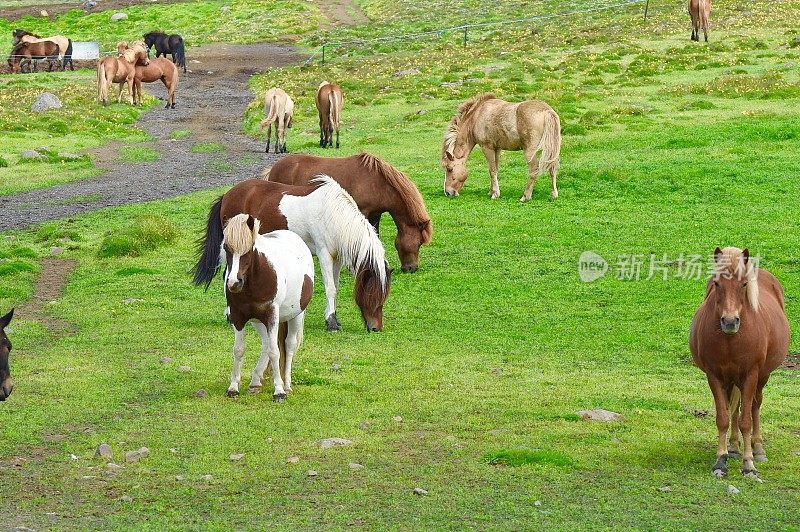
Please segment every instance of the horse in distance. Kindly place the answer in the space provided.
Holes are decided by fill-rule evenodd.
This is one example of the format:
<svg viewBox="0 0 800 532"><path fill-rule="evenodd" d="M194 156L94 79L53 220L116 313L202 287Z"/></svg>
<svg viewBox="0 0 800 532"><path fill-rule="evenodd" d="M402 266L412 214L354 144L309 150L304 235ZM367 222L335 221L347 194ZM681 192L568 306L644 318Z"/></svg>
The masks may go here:
<svg viewBox="0 0 800 532"><path fill-rule="evenodd" d="M552 199L559 197L556 182L560 159L561 136L559 116L547 103L536 100L513 103L502 100L491 94L482 94L459 105L458 111L448 125L442 146L441 165L445 171L444 192L447 197L458 196L468 176L466 162L475 145L479 145L487 159L491 181L490 198L495 199L500 197L498 174L499 159L502 150L523 151L528 167L528 183L520 200L524 202L531 199L536 180L539 175L550 173L552 182Z"/></svg>
<svg viewBox="0 0 800 532"><path fill-rule="evenodd" d="M10 323L13 317L14 309L10 309L12 310L0 318L0 401L5 401L11 394L14 386L10 371L9 360L9 356L12 349L12 345L6 334L5 329Z"/></svg>
<svg viewBox="0 0 800 532"><path fill-rule="evenodd" d="M423 198L414 182L405 174L385 161L366 153L346 157L321 157L303 154L293 154L283 158L262 173L262 179L293 185L309 185L317 175L323 174L331 176L352 196L362 213L378 232L382 214L388 212L398 229L395 244L403 272L417 272L421 246L431 242L433 230L432 222Z"/></svg>
<svg viewBox="0 0 800 532"><path fill-rule="evenodd" d="M74 65L72 59L73 48L71 39L61 35L57 35L43 38L25 30L19 29L15 29L12 33L12 45L15 46L21 42L35 43L45 41L50 41L56 43L59 48L58 60L61 64L61 70L64 71L68 63L72 71L74 71Z"/></svg>
<svg viewBox="0 0 800 532"><path fill-rule="evenodd" d="M260 220L243 213L229 218L223 230L224 235L220 259L225 265L226 314L234 330L233 367L230 384L226 393L228 397L238 397L242 366L245 356L245 325L250 321L261 337L261 355L252 373L248 392L259 393L262 387L261 380L268 365L272 367L274 391L272 400L283 401L292 389L291 373L293 357L302 342L305 312L313 293L314 265L311 253L301 238L291 231L279 230L260 235Z"/></svg>
<svg viewBox="0 0 800 532"><path fill-rule="evenodd" d="M702 28L703 31L705 42L708 42L709 22L711 7L711 0L689 0L688 7L692 25L692 29L691 40L695 41L699 41L699 33Z"/></svg>
<svg viewBox="0 0 800 532"><path fill-rule="evenodd" d="M183 72L186 73L185 47L183 38L177 34L168 35L162 32L149 32L143 36L146 48L149 49L155 46L156 52L156 58L163 55L165 58L168 53L172 55L173 62L179 67L183 67Z"/></svg>
<svg viewBox="0 0 800 532"><path fill-rule="evenodd" d="M335 130L336 138L336 142L335 146L338 150L340 146L339 137L341 112L343 107L343 94L341 89L338 85L323 81L318 88L315 101L319 116L320 130L320 147L324 148L333 146L333 133Z"/></svg>
<svg viewBox="0 0 800 532"><path fill-rule="evenodd" d="M265 152L269 152L272 132L272 124L275 123L276 135L275 153L287 153L286 138L286 129L292 127L294 107L294 103L290 96L282 89L273 87L269 89L265 94L264 103L265 113L265 117L260 124L261 129L267 128L267 140Z"/></svg>
<svg viewBox="0 0 800 532"><path fill-rule="evenodd" d="M705 373L714 399L718 434L718 447L712 474L720 478L728 474L728 458L743 458L742 473L746 476L757 477L754 461L767 461L761 432L760 413L764 388L772 371L779 367L788 355L790 331L784 305L784 293L780 282L768 271L755 265L747 249L727 247L714 252L715 273L708 282L704 300L695 314L690 327L689 344L695 364ZM744 440L743 455L740 451L739 432ZM729 425L732 430L727 438Z"/></svg>
<svg viewBox="0 0 800 532"><path fill-rule="evenodd" d="M8 63L11 73L18 73L23 71L23 63L29 64L31 73L37 71L37 60L46 60L49 62L48 71L53 71L53 63L57 62L60 53L60 49L58 45L51 41L41 41L39 42L19 42L12 50L8 58Z"/></svg>

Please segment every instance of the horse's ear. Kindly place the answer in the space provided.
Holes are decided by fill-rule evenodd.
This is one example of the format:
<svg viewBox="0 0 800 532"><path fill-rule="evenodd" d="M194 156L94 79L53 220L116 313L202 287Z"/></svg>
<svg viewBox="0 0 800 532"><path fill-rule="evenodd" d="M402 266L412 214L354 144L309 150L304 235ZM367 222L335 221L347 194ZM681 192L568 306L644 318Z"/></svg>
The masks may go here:
<svg viewBox="0 0 800 532"><path fill-rule="evenodd" d="M744 264L747 265L749 258L749 252L748 248L745 248L742 253L743 261Z"/></svg>
<svg viewBox="0 0 800 532"><path fill-rule="evenodd" d="M12 317L13 317L14 309L12 308L6 315L1 318L0 319L0 329L3 329L8 326L11 321Z"/></svg>
<svg viewBox="0 0 800 532"><path fill-rule="evenodd" d="M720 247L717 247L714 252L714 258L715 262L719 262L720 260L722 255L722 251Z"/></svg>

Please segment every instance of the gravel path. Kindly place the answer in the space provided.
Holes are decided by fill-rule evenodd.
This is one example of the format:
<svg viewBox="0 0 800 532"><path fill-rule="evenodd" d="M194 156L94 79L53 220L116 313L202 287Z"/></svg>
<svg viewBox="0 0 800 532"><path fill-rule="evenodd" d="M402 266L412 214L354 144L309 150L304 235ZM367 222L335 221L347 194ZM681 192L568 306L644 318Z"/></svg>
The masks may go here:
<svg viewBox="0 0 800 532"><path fill-rule="evenodd" d="M303 58L290 45L274 44L251 45L211 45L189 50L187 54L187 67L193 72L183 75L178 89L177 108L169 111L158 107L143 115L137 124L156 139L152 146L161 152L160 160L149 163L118 163L115 143L98 150L93 154L99 166L109 171L95 178L0 198L0 230L18 228L108 207L172 197L204 189L232 184L255 175L266 166L273 164L279 156L264 153L264 143L245 135L241 129L241 117L254 96L247 86L249 77L263 69L295 63ZM224 145L225 151L206 153L192 153L193 144L210 142ZM163 85L157 81L146 88L149 93L161 97L167 96ZM170 133L177 129L189 129L192 135L182 140L170 140Z"/></svg>

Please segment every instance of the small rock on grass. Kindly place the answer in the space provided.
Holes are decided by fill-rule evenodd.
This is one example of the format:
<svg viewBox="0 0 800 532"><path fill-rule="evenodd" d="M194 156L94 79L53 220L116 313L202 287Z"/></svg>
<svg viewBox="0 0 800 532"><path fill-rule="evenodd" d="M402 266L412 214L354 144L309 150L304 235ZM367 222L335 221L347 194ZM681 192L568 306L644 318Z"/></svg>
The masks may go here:
<svg viewBox="0 0 800 532"><path fill-rule="evenodd" d="M623 415L610 411L602 409L594 409L592 410L581 410L576 413L578 416L585 420L599 421L604 422L614 422L623 420Z"/></svg>
<svg viewBox="0 0 800 532"><path fill-rule="evenodd" d="M120 496L118 500L122 502L131 503L133 502L133 498L127 495Z"/></svg>
<svg viewBox="0 0 800 532"><path fill-rule="evenodd" d="M201 480L208 482L210 482L214 480L214 479L213 475L209 474L207 474L202 476L201 475Z"/></svg>
<svg viewBox="0 0 800 532"><path fill-rule="evenodd" d="M308 470L307 472L307 476L310 477L317 477L318 475L317 471L313 470Z"/></svg>
<svg viewBox="0 0 800 532"><path fill-rule="evenodd" d="M203 389L201 389L196 392L195 397L199 398L203 398L208 397L209 394L207 390Z"/></svg>
<svg viewBox="0 0 800 532"><path fill-rule="evenodd" d="M234 461L241 461L245 456L245 454L243 453L239 453L237 454L233 454L229 455L229 460Z"/></svg>
<svg viewBox="0 0 800 532"><path fill-rule="evenodd" d="M666 493L671 492L672 490L670 486L663 486L659 488L659 491Z"/></svg>
<svg viewBox="0 0 800 532"><path fill-rule="evenodd" d="M732 494L737 494L741 491L734 486L730 484L728 484L727 489L727 493Z"/></svg>
<svg viewBox="0 0 800 532"><path fill-rule="evenodd" d="M337 371L341 370L341 365L339 364L332 364L331 369L333 371Z"/></svg>
<svg viewBox="0 0 800 532"><path fill-rule="evenodd" d="M134 451L129 451L125 453L125 461L128 463L135 463L148 456L149 456L150 452L146 446Z"/></svg>
<svg viewBox="0 0 800 532"><path fill-rule="evenodd" d="M181 373L187 373L191 371L191 367L187 365L182 365L177 368L177 371Z"/></svg>
<svg viewBox="0 0 800 532"><path fill-rule="evenodd" d="M357 463L350 463L349 465L349 469L352 470L359 470L364 469L365 466L362 465Z"/></svg>
<svg viewBox="0 0 800 532"><path fill-rule="evenodd" d="M175 480L179 482L183 482L185 480L185 476L183 475L176 475L175 478Z"/></svg>
<svg viewBox="0 0 800 532"><path fill-rule="evenodd" d="M539 500L535 500L534 502L534 506L539 507L543 506L542 505L542 502Z"/></svg>
<svg viewBox="0 0 800 532"><path fill-rule="evenodd" d="M291 456L287 458L287 463L295 464L299 462L300 461L300 457L298 456Z"/></svg>
<svg viewBox="0 0 800 532"><path fill-rule="evenodd" d="M368 429L370 425L371 424L367 421L361 421L363 422L359 423L359 429L364 430Z"/></svg>
<svg viewBox="0 0 800 532"><path fill-rule="evenodd" d="M422 496L423 495L427 495L428 493L428 491L422 488L418 487L415 487L413 491L414 494Z"/></svg>
<svg viewBox="0 0 800 532"><path fill-rule="evenodd" d="M115 473L120 471L124 469L123 466L119 465L115 463L112 462L107 464L107 468L109 472L111 472Z"/></svg>
<svg viewBox="0 0 800 532"><path fill-rule="evenodd" d="M50 252L51 255L58 255L63 253L64 252L64 248L62 247L57 247L53 246L55 247L51 247Z"/></svg>
<svg viewBox="0 0 800 532"><path fill-rule="evenodd" d="M395 416L391 419L396 422L402 422L403 420L402 416L401 416L397 415L399 416Z"/></svg>
<svg viewBox="0 0 800 532"><path fill-rule="evenodd" d="M327 438L320 441L320 447L323 449L328 449L337 446L342 446L351 445L353 442L350 440L342 438L338 438Z"/></svg>
<svg viewBox="0 0 800 532"><path fill-rule="evenodd" d="M167 364L172 362L172 358L170 357L162 357L161 356L160 361L163 364Z"/></svg>
<svg viewBox="0 0 800 532"><path fill-rule="evenodd" d="M96 449L94 457L108 458L109 459L113 457L112 448L108 443L101 443Z"/></svg>

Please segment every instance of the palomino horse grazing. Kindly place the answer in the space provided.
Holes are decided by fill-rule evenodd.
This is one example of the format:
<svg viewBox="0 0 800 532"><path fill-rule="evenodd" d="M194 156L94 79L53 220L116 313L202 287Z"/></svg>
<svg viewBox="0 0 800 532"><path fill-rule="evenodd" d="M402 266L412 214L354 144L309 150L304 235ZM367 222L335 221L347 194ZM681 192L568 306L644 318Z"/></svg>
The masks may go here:
<svg viewBox="0 0 800 532"><path fill-rule="evenodd" d="M49 61L49 66L48 71L52 71L54 61L56 61L59 54L59 46L51 41L42 41L37 43L22 42L18 43L12 50L8 59L8 63L11 73L17 73L22 71L22 63L27 61L31 66L30 72L36 71L36 61L44 59Z"/></svg>
<svg viewBox="0 0 800 532"><path fill-rule="evenodd" d="M689 342L695 364L705 372L714 398L718 433L718 451L712 473L719 477L727 475L727 458L739 456L739 430L744 438L743 466L742 473L747 476L758 476L753 461L766 461L760 426L760 409L763 397L762 392L770 375L787 357L790 337L789 325L785 314L783 289L778 280L768 271L756 267L750 259L748 249L728 248L715 250L715 275L708 281L705 299L692 320ZM727 431L731 420L730 448L726 446ZM741 404L741 417L737 420L737 412Z"/></svg>
<svg viewBox="0 0 800 532"><path fill-rule="evenodd" d="M61 35L52 36L44 38L21 29L16 29L12 33L14 47L21 42L35 43L45 41L50 41L56 43L59 48L59 52L58 59L61 63L61 70L64 71L67 63L74 72L74 66L72 60L72 41L66 37Z"/></svg>
<svg viewBox="0 0 800 532"><path fill-rule="evenodd" d="M276 136L275 153L287 153L285 134L286 136L286 129L292 127L294 105L293 101L286 92L279 88L271 88L265 93L264 103L265 113L266 117L261 122L261 129L268 128L265 152L269 152L272 130L272 123L276 122Z"/></svg>
<svg viewBox="0 0 800 532"><path fill-rule="evenodd" d="M343 94L341 89L338 85L323 81L319 87L316 96L316 105L319 114L320 132L320 147L326 147L333 146L333 133L335 130L336 136L336 149L340 147L339 139L340 123L340 117L343 106Z"/></svg>
<svg viewBox="0 0 800 532"><path fill-rule="evenodd" d="M144 35L144 39L145 45L148 50L155 45L156 52L156 58L163 55L165 58L168 53L172 55L173 62L178 66L183 68L184 74L186 71L185 48L183 38L177 34L168 35L161 32L151 32Z"/></svg>
<svg viewBox="0 0 800 532"><path fill-rule="evenodd" d="M223 231L224 238L220 258L225 264L225 290L227 305L226 313L234 329L235 339L233 352L234 362L227 397L239 396L239 386L245 353L245 325L250 321L261 337L261 355L252 373L249 388L249 393L259 393L262 387L261 380L268 364L272 367L274 389L273 400L283 401L291 388L291 370L293 357L302 342L305 312L313 293L314 263L309 249L300 237L291 231L281 230L259 235L260 221L247 214L238 214L228 220ZM283 380L280 372L282 357L284 369Z"/></svg>
<svg viewBox="0 0 800 532"><path fill-rule="evenodd" d="M302 154L296 154L285 157L262 173L262 177L271 181L294 185L308 185L316 175L323 174L331 176L353 197L362 213L378 231L381 216L385 211L390 214L397 228L395 243L403 272L415 272L418 268L420 247L430 242L432 235L432 223L421 195L414 182L396 168L378 158L365 153L348 157L328 158Z"/></svg>
<svg viewBox="0 0 800 532"><path fill-rule="evenodd" d="M176 104L176 94L179 78L179 71L175 64L167 58L162 57L151 60L147 66L136 66L134 80L134 102L138 104L142 104L142 82L149 83L160 80L164 85L168 94L165 109L175 108Z"/></svg>
<svg viewBox="0 0 800 532"><path fill-rule="evenodd" d="M14 310L12 310L0 319L0 401L6 400L12 392L13 388L13 382L11 377L8 359L12 346L5 332L5 328L8 326L12 319Z"/></svg>
<svg viewBox="0 0 800 532"><path fill-rule="evenodd" d="M691 40L699 41L699 34L701 27L704 34L705 42L708 42L709 20L711 8L711 0L689 0L688 9L691 18L692 26L692 31Z"/></svg>
<svg viewBox="0 0 800 532"><path fill-rule="evenodd" d="M560 159L561 136L559 116L547 103L535 100L518 103L510 103L497 98L492 94L484 94L472 98L459 106L458 112L449 123L442 146L441 165L445 170L444 191L446 196L457 196L467 178L466 160L476 144L480 146L488 162L491 181L490 198L495 199L501 196L497 173L501 150L523 151L528 164L529 181L520 201L530 201L537 176L550 172L552 180L552 198L558 198L556 180Z"/></svg>
<svg viewBox="0 0 800 532"><path fill-rule="evenodd" d="M310 186L292 186L255 179L240 182L214 203L209 214L206 235L201 245L201 255L194 269L194 284L208 286L219 268L219 251L223 238L222 228L229 218L241 213L248 213L260 219L262 232L283 229L288 229L298 234L318 258L324 283L327 303L324 315L328 331L341 330L341 325L336 316L335 300L342 266L346 266L355 276L355 297L368 331L379 331L383 329L383 306L390 290L391 271L385 259L385 250L373 228L360 212L353 199L338 183L328 176L321 176Z"/></svg>
<svg viewBox="0 0 800 532"><path fill-rule="evenodd" d="M125 82L128 84L129 101L133 106L133 90L135 71L135 64L139 59L136 51L129 49L124 51L123 57L105 57L98 64L97 70L98 98L105 106L109 101L109 90L113 83L119 83L119 92L117 100L121 102L122 88Z"/></svg>

